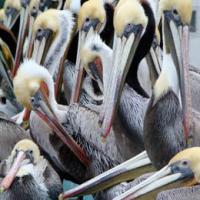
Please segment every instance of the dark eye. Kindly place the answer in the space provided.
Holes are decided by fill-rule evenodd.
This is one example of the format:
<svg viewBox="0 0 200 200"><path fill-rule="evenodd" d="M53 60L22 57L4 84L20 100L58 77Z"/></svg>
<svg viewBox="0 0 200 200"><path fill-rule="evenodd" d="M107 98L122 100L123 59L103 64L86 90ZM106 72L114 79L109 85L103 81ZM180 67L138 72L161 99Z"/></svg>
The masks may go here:
<svg viewBox="0 0 200 200"><path fill-rule="evenodd" d="M32 96L31 101L33 104L35 101L35 100Z"/></svg>
<svg viewBox="0 0 200 200"><path fill-rule="evenodd" d="M31 155L32 153L33 155L33 151L32 150L29 151Z"/></svg>
<svg viewBox="0 0 200 200"><path fill-rule="evenodd" d="M33 6L33 10L36 10L36 8L37 7Z"/></svg>
<svg viewBox="0 0 200 200"><path fill-rule="evenodd" d="M42 30L40 27L38 30L38 32L39 34Z"/></svg>
<svg viewBox="0 0 200 200"><path fill-rule="evenodd" d="M88 21L90 20L88 16L85 21L88 22L90 22Z"/></svg>
<svg viewBox="0 0 200 200"><path fill-rule="evenodd" d="M10 8L8 5L6 9L9 10Z"/></svg>
<svg viewBox="0 0 200 200"><path fill-rule="evenodd" d="M188 162L187 161L184 161L183 160L182 165L187 166L188 164Z"/></svg>
<svg viewBox="0 0 200 200"><path fill-rule="evenodd" d="M175 9L172 10L172 11L174 15L178 15L178 11Z"/></svg>

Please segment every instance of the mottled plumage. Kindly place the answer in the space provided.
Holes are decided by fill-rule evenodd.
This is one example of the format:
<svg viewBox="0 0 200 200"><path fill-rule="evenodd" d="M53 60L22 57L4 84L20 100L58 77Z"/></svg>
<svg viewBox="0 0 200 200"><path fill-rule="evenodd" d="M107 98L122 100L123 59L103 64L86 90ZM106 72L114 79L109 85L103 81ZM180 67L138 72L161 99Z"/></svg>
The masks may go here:
<svg viewBox="0 0 200 200"><path fill-rule="evenodd" d="M159 169L167 164L172 157L180 151L186 148L185 138L183 130L182 119L182 111L180 106L179 101L176 95L173 91L169 90L165 95L161 96L157 102L154 97L154 95L151 99L149 103L144 122L144 142L145 148L152 163L157 169Z"/></svg>

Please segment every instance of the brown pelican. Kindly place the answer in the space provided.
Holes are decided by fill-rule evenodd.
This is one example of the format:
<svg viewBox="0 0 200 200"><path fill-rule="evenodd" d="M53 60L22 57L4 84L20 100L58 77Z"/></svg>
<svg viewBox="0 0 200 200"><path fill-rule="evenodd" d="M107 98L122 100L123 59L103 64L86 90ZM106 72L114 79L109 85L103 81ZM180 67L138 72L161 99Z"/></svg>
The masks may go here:
<svg viewBox="0 0 200 200"><path fill-rule="evenodd" d="M154 166L158 168L162 167L172 156L184 148L185 148L185 139L183 131L183 127L182 112L178 98L178 85L179 81L176 73L180 69L178 64L177 71L170 54L165 52L164 57L163 68L160 76L156 83L154 89L154 93L149 105L149 109L147 112L145 128L146 128L145 133L146 131L145 140L145 145L148 153L153 162ZM163 101L168 99L164 96L169 92L170 94L170 88L175 95L175 100L170 101L166 106L175 106L176 110L174 108L175 114L170 116L171 112L167 113L161 105L161 110L158 114L165 111L166 113L160 114L160 118L156 119L156 123L159 124L157 130L153 122L149 121L154 119L157 117L153 116L149 117L148 114L159 105L159 101ZM171 128L166 128L167 134L169 131L169 136L173 138L171 142L171 138L167 138L168 136L166 133L161 139L160 136L154 137L155 134L162 135L162 131L158 130L159 127L163 127L164 132L166 127L161 125L165 120L166 117L168 117L170 123L166 124ZM105 176L101 175L97 179L99 184L101 179L102 181L106 179ZM91 182L86 184L94 184L98 183L91 179ZM183 83L184 79L179 82L181 83L180 88L183 89ZM83 193L85 185L81 185L83 186L79 188ZM159 152L155 149L160 144L164 145L160 145ZM155 101L155 95L158 95L158 99L159 100ZM174 117L176 117L176 123L174 126ZM182 49L185 50L185 46L183 44ZM150 135L151 131L153 128L154 132ZM182 102L183 108L186 105ZM169 130L173 129L170 135ZM183 77L181 72L179 76ZM165 51L167 51L166 46L165 47ZM76 190L76 194L79 192ZM151 108L153 103L153 108ZM185 65L182 66L185 68ZM157 138L157 142L155 142ZM73 194L73 190L71 194Z"/></svg>
<svg viewBox="0 0 200 200"><path fill-rule="evenodd" d="M190 194L190 197L187 199L195 199L198 194L198 189L196 194L194 191L196 188L190 187L199 183L199 157L200 147L193 147L188 149L187 149L180 152L172 158L168 164L159 171L154 174L131 189L131 192L125 196L116 197L114 200L126 199L127 200L134 199L141 196L143 200L144 199L149 199L150 195L154 199L158 193L158 191L153 193L148 193L160 187L160 191L168 189L184 187L186 188L182 188L183 193L176 193L172 189L171 196L173 193L173 199L179 199L180 196L182 200L183 199ZM158 195L157 199L163 199L163 193ZM172 183L177 181L177 183ZM184 198L184 194L186 195ZM166 194L167 197L167 193Z"/></svg>
<svg viewBox="0 0 200 200"><path fill-rule="evenodd" d="M155 31L155 22L153 14L151 9L149 5L146 1L139 2L135 1L127 1L123 3L120 1L117 6L115 10L114 19L115 35L113 51L112 71L110 80L112 81L108 90L108 97L106 94L104 104L105 106L100 116L100 121L102 124L103 134L105 138L109 133L110 128L114 119L116 109L119 99L121 93L121 89L125 81L139 94L143 96L147 96L145 92L138 82L137 75L138 66L142 58L146 55L150 48L154 37ZM127 21L128 18L131 21ZM133 50L130 49L133 48Z"/></svg>
<svg viewBox="0 0 200 200"><path fill-rule="evenodd" d="M36 18L41 12L45 11L53 6L53 1L46 0L46 1L35 0L31 0L30 2L29 9L30 16L29 23L28 33L24 46L24 57L31 57L32 49L33 39L34 41L33 34L33 28L34 22Z"/></svg>
<svg viewBox="0 0 200 200"><path fill-rule="evenodd" d="M145 113L148 103L148 99L144 98L136 93L135 91L126 84L123 89L119 105L119 110L117 119L114 122L113 127L115 134L117 145L120 151L124 158L128 159L144 150L143 139L143 122ZM94 34L94 36L91 36L86 39L86 42L81 51L81 61L84 68L92 79L97 82L103 94L109 86L109 74L112 69L110 65L112 62L112 57L113 53L110 47L107 46L102 40L98 34ZM131 133L131 141L129 136L128 138L126 131ZM102 104L97 110L99 112L102 108ZM125 124L127 124L127 129Z"/></svg>
<svg viewBox="0 0 200 200"><path fill-rule="evenodd" d="M9 157L1 163L1 176L5 176L1 181L0 185L1 189L0 199L7 199L11 200L27 199L33 200L34 199L42 200L47 199L52 200L57 199L59 194L62 190L62 183L59 177L53 168L49 164L47 160L42 156L41 157L40 151L38 147L35 143L27 139L25 139L18 142L14 147Z"/></svg>
<svg viewBox="0 0 200 200"><path fill-rule="evenodd" d="M109 139L110 143L102 144L100 138L100 134L93 134L100 132L100 128L98 124L98 115L94 112L91 111L86 108L76 105L68 106L70 107L58 105L55 100L53 79L47 70L36 63L32 60L29 60L22 64L14 80L14 90L18 100L20 102L26 107L30 107L30 100L40 88L40 84L44 81L47 86L49 95L49 104L52 108L50 109L55 113L56 119L52 119L52 116L48 111L47 116L57 125L54 128L55 132L58 132L57 129L62 130L63 128L57 124L62 123L68 133L68 134L61 132L64 134L64 138L70 137L78 143L79 147L78 149L72 145L68 148L65 146L66 142L62 142L53 132L45 123L33 115L30 120L30 127L32 136L34 139L48 156L57 168L62 176L70 178L76 182L80 183L114 166L123 160L115 145L109 145L115 143L114 136ZM35 101L39 101L40 107L42 107L45 113L44 105L36 96ZM80 154L80 147L82 147L82 154Z"/></svg>
<svg viewBox="0 0 200 200"><path fill-rule="evenodd" d="M77 24L79 33L78 46L76 59L75 72L76 72L75 76L75 80L73 88L70 102L72 103L74 102L78 102L80 95L80 89L82 84L83 74L83 67L81 66L80 59L80 50L90 29L101 34L105 40L109 43L111 43L113 34L113 25L112 21L113 17L113 7L109 4L101 0L90 0L83 3L83 4L80 9L78 15Z"/></svg>
<svg viewBox="0 0 200 200"><path fill-rule="evenodd" d="M65 10L61 11L61 10L50 9L40 14L36 19L34 23L33 31L34 33L34 48L32 56L38 63L43 63L43 64L50 72L53 75L58 72L60 61L64 54L65 50L67 47L69 43L71 37L73 26L73 18L71 12Z"/></svg>
<svg viewBox="0 0 200 200"><path fill-rule="evenodd" d="M5 17L4 20L4 25L10 29L12 28L16 21L19 16L20 11L21 7L21 3L20 0L13 1L11 0L6 0L4 4Z"/></svg>

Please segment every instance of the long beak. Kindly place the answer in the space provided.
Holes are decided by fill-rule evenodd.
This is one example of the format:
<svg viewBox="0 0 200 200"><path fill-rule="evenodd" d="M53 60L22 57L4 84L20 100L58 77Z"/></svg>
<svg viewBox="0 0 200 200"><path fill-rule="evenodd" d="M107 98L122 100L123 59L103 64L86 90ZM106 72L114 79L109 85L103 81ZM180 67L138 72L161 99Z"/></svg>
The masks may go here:
<svg viewBox="0 0 200 200"><path fill-rule="evenodd" d="M150 78L152 85L152 89L157 79L160 74L161 70L161 58L159 53L160 51L159 47L160 48L157 42L157 41L154 40L151 48L149 52L146 56L147 63L149 67L150 73Z"/></svg>
<svg viewBox="0 0 200 200"><path fill-rule="evenodd" d="M45 90L42 86L41 88L32 99L32 102L33 108L35 111L39 116L41 118L54 130L57 135L63 142L75 155L86 167L88 167L90 163L90 161L84 150L82 149L66 131L60 123L57 118L50 104L46 95Z"/></svg>
<svg viewBox="0 0 200 200"><path fill-rule="evenodd" d="M28 35L27 39L28 41L28 45L27 43L28 49L27 47L28 51L27 51L25 56L27 57L25 58L30 58L32 53L33 43L34 42L33 39L33 26L35 19L32 15L30 15L29 22Z"/></svg>
<svg viewBox="0 0 200 200"><path fill-rule="evenodd" d="M28 5L25 7L21 6L20 17L20 25L18 39L16 52L15 59L15 66L13 70L13 77L14 77L19 67L20 63L23 50L23 46L25 38L25 36L27 29L28 24L29 10Z"/></svg>
<svg viewBox="0 0 200 200"><path fill-rule="evenodd" d="M21 166L22 161L24 160L26 155L25 154L23 151L19 151L11 168L6 176L1 183L1 192L5 191L5 190L9 189L13 182L15 178L17 173L19 170Z"/></svg>
<svg viewBox="0 0 200 200"><path fill-rule="evenodd" d="M190 136L191 125L192 121L192 105L191 94L189 76L189 26L185 26L181 28L182 35L181 38L181 62L182 60L181 66L183 66L184 81L181 85L183 93L182 96L183 115L183 126L184 124L186 138L188 138L188 136Z"/></svg>
<svg viewBox="0 0 200 200"><path fill-rule="evenodd" d="M81 62L80 56L80 52L82 48L87 37L89 37L94 32L93 28L90 28L89 32L87 33L84 31L79 31L78 47L77 54L75 69L75 80L74 85L72 89L71 99L70 100L70 104L75 103L77 103L79 101L81 89L82 88L82 84L84 75L84 68Z"/></svg>
<svg viewBox="0 0 200 200"><path fill-rule="evenodd" d="M48 50L51 44L53 37L53 32L49 29L45 29L43 30L42 30L36 34L36 38L34 42L33 52L32 57L37 63L42 64L44 63L46 56L48 52ZM32 46L31 44L30 46Z"/></svg>
<svg viewBox="0 0 200 200"><path fill-rule="evenodd" d="M100 175L95 177L84 183L78 186L77 187L66 192L60 196L60 199L62 199L89 194L93 194L97 192L111 187L115 185L125 181L129 181L134 179L139 175L141 175L148 172L152 172L154 170L148 157L145 151L144 152L125 162L105 172Z"/></svg>
<svg viewBox="0 0 200 200"><path fill-rule="evenodd" d="M182 25L177 26L172 19L169 23L166 18L164 21L164 27L166 32L165 36L171 52L175 65L176 65L179 79L180 90L181 96L181 100L183 112L183 125L185 129L185 134L186 138L188 138L191 126L191 117L192 113L191 100L190 86L189 77L189 26L187 25L184 26Z"/></svg>
<svg viewBox="0 0 200 200"><path fill-rule="evenodd" d="M181 180L185 178L193 176L193 172L190 170L186 172L182 171L183 172L173 171L173 170L170 165L167 165L159 171L154 174L148 178L132 188L124 193L113 199L116 200L129 200L134 199L138 197L148 193L156 189L167 185L176 181ZM176 187L180 186L181 185L177 185Z"/></svg>
<svg viewBox="0 0 200 200"><path fill-rule="evenodd" d="M104 104L104 108L102 113L100 113L100 124L102 121L102 130L103 134L102 134L104 139L107 137L110 132L114 118L121 94L125 80L127 74L129 70L131 62L133 58L140 40L141 32L142 34L142 28L137 34L133 33L131 33L128 37L122 36L124 37L118 37L115 33L114 44L113 55L112 70L110 86L105 94L106 94Z"/></svg>

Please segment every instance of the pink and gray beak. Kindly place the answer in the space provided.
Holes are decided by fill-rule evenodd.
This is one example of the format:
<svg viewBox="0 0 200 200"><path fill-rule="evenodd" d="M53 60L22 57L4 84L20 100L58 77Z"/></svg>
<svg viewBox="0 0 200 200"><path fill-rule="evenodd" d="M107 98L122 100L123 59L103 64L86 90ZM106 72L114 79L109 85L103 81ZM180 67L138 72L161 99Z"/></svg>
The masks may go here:
<svg viewBox="0 0 200 200"><path fill-rule="evenodd" d="M172 11L168 11L164 13L163 24L163 30L166 38L166 42L171 52L172 57L177 68L177 71L179 79L180 90L181 96L181 100L183 112L183 126L184 124L186 139L190 135L191 121L191 117L192 113L191 108L191 98L189 80L189 25L187 24L182 24L181 20L174 17L174 15Z"/></svg>
<svg viewBox="0 0 200 200"><path fill-rule="evenodd" d="M52 42L53 36L53 31L50 29L38 29L36 33L35 38L35 39L31 41L35 43L33 45L33 49L32 58L39 64L43 64L45 60L46 56L48 52L48 50Z"/></svg>
<svg viewBox="0 0 200 200"><path fill-rule="evenodd" d="M11 186L21 166L22 161L26 158L26 156L25 152L21 151L19 151L16 156L12 165L4 179L2 181L0 185L0 188L1 192L2 192L9 189Z"/></svg>
<svg viewBox="0 0 200 200"><path fill-rule="evenodd" d="M189 178L193 178L195 176L194 175L192 171L187 162L188 161L177 161L177 162L170 164L169 164L148 178L124 193L114 198L114 200L128 200L135 199L141 196L148 194L158 188L163 187L162 190L166 190L166 189L170 188L170 184L175 183L173 182L179 181L183 181L183 185L182 186L184 185L184 180ZM177 185L173 184L173 188L181 186L180 182Z"/></svg>
<svg viewBox="0 0 200 200"><path fill-rule="evenodd" d="M78 46L77 53L75 69L75 81L72 90L72 92L70 100L70 104L78 102L80 97L80 93L82 88L82 84L84 76L84 69L83 65L81 61L80 54L80 52L85 42L86 38L91 36L94 32L93 26L91 26L88 31L88 27L87 30L88 32L86 32L84 28L84 30L81 29L79 32Z"/></svg>
<svg viewBox="0 0 200 200"><path fill-rule="evenodd" d="M126 77L130 67L131 62L133 59L140 40L142 35L143 29L142 25L140 25L128 24L125 28L124 33L120 36L119 36L115 33L113 52L112 69L110 81L110 87L108 87L104 97L105 101L104 102L104 108L101 114L100 115L100 122L102 125L102 135L104 139L109 135L114 119L117 108Z"/></svg>
<svg viewBox="0 0 200 200"><path fill-rule="evenodd" d="M88 157L86 153L76 142L60 123L55 113L48 100L48 98L44 88L42 86L39 90L31 100L32 105L33 109L38 115L41 119L42 119L54 130L57 135L63 142L75 155L86 167L88 167L90 163L90 159Z"/></svg>
<svg viewBox="0 0 200 200"><path fill-rule="evenodd" d="M22 57L23 47L27 30L29 19L29 6L30 0L21 0L20 20L20 24L18 38L16 53L15 58L15 65L12 73L14 77L19 67Z"/></svg>
<svg viewBox="0 0 200 200"><path fill-rule="evenodd" d="M143 174L146 173L151 172L154 170L148 157L146 153L147 152L142 152L142 153L119 165L95 177L76 187L72 189L61 194L60 199L65 199L74 197L81 196L88 194L93 194L98 192L109 188L122 182L132 180L138 176Z"/></svg>

